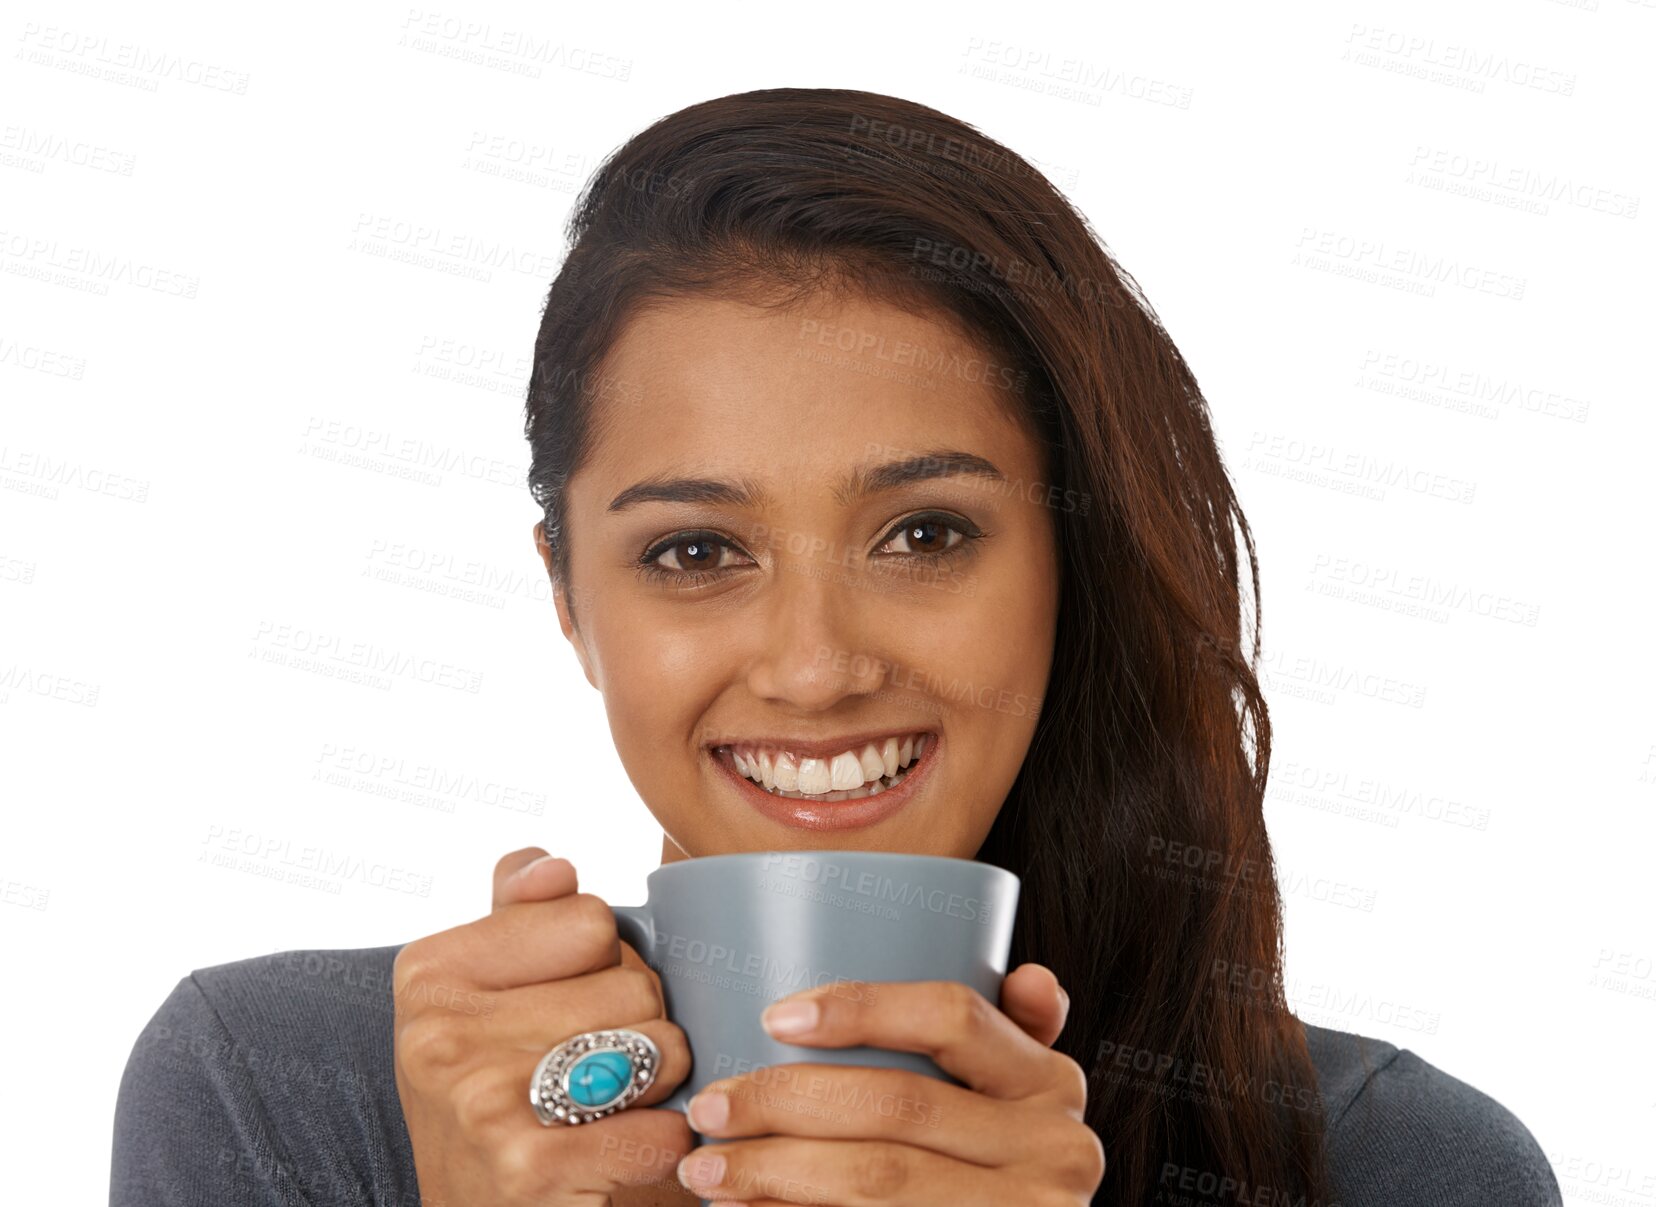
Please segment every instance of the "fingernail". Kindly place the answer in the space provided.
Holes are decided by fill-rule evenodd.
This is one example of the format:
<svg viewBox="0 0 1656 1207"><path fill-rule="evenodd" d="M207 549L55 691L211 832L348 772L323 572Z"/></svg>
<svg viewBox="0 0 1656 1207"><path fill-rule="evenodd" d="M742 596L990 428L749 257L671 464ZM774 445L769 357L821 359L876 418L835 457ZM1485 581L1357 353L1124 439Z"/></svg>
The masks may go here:
<svg viewBox="0 0 1656 1207"><path fill-rule="evenodd" d="M562 857L548 854L537 858L522 867L514 874L514 878L520 878L528 875L539 866Z"/></svg>
<svg viewBox="0 0 1656 1207"><path fill-rule="evenodd" d="M687 1107L690 1124L699 1132L707 1133L723 1126L729 1120L730 1106L728 1096L724 1093L704 1091L691 1098Z"/></svg>
<svg viewBox="0 0 1656 1207"><path fill-rule="evenodd" d="M678 1175L682 1183L693 1189L716 1187L723 1179L725 1171L725 1160L723 1156L696 1152L685 1157L678 1166Z"/></svg>
<svg viewBox="0 0 1656 1207"><path fill-rule="evenodd" d="M780 1002L768 1006L762 1015L762 1023L770 1034L783 1036L803 1034L816 1026L820 1017L820 1006L815 1000L810 999L802 1001Z"/></svg>

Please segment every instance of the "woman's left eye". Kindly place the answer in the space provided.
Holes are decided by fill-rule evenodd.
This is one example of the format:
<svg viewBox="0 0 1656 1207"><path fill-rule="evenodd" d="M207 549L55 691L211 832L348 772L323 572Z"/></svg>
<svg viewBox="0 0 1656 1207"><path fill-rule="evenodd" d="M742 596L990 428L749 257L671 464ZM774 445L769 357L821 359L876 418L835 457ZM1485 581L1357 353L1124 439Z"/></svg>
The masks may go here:
<svg viewBox="0 0 1656 1207"><path fill-rule="evenodd" d="M881 549L900 555L936 555L951 549L975 533L968 530L966 525L943 516L918 516L910 518L889 537ZM887 549L894 542L902 542L908 548Z"/></svg>

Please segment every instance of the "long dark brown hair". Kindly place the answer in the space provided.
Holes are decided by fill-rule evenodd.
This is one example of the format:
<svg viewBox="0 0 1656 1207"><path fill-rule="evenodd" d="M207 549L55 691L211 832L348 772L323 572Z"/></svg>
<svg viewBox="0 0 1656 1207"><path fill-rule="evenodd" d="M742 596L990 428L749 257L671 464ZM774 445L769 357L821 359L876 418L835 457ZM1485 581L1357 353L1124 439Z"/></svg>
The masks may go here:
<svg viewBox="0 0 1656 1207"><path fill-rule="evenodd" d="M543 510L555 577L569 589L564 489L607 417L625 415L601 363L622 325L647 299L705 293L785 303L831 285L949 313L1018 370L1016 402L1047 457L1062 568L1056 655L1027 758L977 858L1015 871L1024 883L1010 966L1033 960L1052 968L1074 1003L1057 1047L1089 1071L1087 1121L1104 1143L1108 1167L1095 1203L1142 1205L1162 1190L1212 1200L1328 1202L1321 1106L1302 1028L1285 1003L1281 972L1281 905L1262 811L1271 732L1259 681L1259 585L1253 540L1222 461L1197 381L1141 291L1070 202L1025 160L957 119L911 101L855 90L777 88L737 94L683 108L634 136L596 170L569 218L569 254L548 293L525 406L531 491ZM1247 551L1252 637L1246 642L1238 532Z"/></svg>

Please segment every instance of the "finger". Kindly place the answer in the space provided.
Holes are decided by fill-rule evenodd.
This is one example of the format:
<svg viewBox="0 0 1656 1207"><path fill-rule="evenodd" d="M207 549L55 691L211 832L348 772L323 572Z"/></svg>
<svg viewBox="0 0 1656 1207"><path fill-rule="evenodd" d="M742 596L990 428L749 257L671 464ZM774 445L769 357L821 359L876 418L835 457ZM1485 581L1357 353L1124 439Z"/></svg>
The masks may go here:
<svg viewBox="0 0 1656 1207"><path fill-rule="evenodd" d="M705 1137L736 1138L774 1134L845 1140L887 1140L926 1149L955 1158L999 1167L1028 1157L1031 1135L1041 1127L1033 1109L1016 1102L1005 1102L908 1070L800 1062L768 1066L706 1085L688 1103L690 1125Z"/></svg>
<svg viewBox="0 0 1656 1207"><path fill-rule="evenodd" d="M517 1047L490 1057L480 1071L467 1076L477 1079L475 1084L466 1086L465 1090L479 1089L488 1096L491 1103L498 1100L501 1119L509 1122L526 1121L537 1128L541 1126L528 1099L528 1093L534 1072L542 1058L563 1039L550 1033L543 1041L531 1047ZM690 1072L691 1054L682 1031L667 1019L653 1019L632 1023L626 1028L647 1036L661 1053L655 1080L627 1110L640 1109L663 1101L680 1086ZM554 1128L570 1126L559 1122Z"/></svg>
<svg viewBox="0 0 1656 1207"><path fill-rule="evenodd" d="M500 990L577 976L620 964L622 954L614 915L607 903L592 893L578 892L548 900L508 903L477 920L414 940L402 948L395 962L396 992L402 997L406 983L421 980L478 990Z"/></svg>
<svg viewBox="0 0 1656 1207"><path fill-rule="evenodd" d="M566 979L490 993L475 993L450 1008L477 1014L483 1044L543 1053L554 1044L584 1032L625 1027L667 1017L657 981L640 970L618 966Z"/></svg>
<svg viewBox="0 0 1656 1207"><path fill-rule="evenodd" d="M519 1169L555 1172L556 1189L563 1195L603 1195L614 1184L654 1184L677 1189L676 1164L696 1143L682 1112L648 1105L665 1097L665 1074L630 1107L589 1123L541 1125L528 1099L528 1089L539 1057L492 1062L467 1075L455 1086L456 1130L462 1139Z"/></svg>
<svg viewBox="0 0 1656 1207"><path fill-rule="evenodd" d="M665 996L659 975L628 942L620 939L620 967L640 972L646 975L653 985L657 1001L661 1003L662 1014L665 1014Z"/></svg>
<svg viewBox="0 0 1656 1207"><path fill-rule="evenodd" d="M681 1182L710 1201L780 1201L786 1203L829 1203L852 1207L872 1207L894 1203L948 1207L996 1207L1026 1201L1027 1175L983 1167L905 1145L879 1141L848 1142L788 1136L705 1145L691 1151L679 1165ZM723 1170L707 1170L707 1160L722 1161Z"/></svg>
<svg viewBox="0 0 1656 1207"><path fill-rule="evenodd" d="M1000 997L1000 1008L1029 1035L1049 1049L1060 1034L1067 1019L1069 1000L1054 974L1043 965L1028 963L1021 965L1003 980Z"/></svg>
<svg viewBox="0 0 1656 1207"><path fill-rule="evenodd" d="M927 1054L942 1069L975 1090L1001 1099L1018 1099L1049 1091L1069 1077L1058 1063L1069 1060L1039 1043L973 988L953 981L881 982L841 981L791 994L766 1009L761 1019L771 1036L796 1045L835 1047L862 1045ZM779 1012L784 1003L817 1006L815 1023L806 1018L804 1028L781 1030Z"/></svg>
<svg viewBox="0 0 1656 1207"><path fill-rule="evenodd" d="M540 847L528 847L504 856L495 866L491 909L518 901L547 899L576 891L576 872L569 860L549 855Z"/></svg>

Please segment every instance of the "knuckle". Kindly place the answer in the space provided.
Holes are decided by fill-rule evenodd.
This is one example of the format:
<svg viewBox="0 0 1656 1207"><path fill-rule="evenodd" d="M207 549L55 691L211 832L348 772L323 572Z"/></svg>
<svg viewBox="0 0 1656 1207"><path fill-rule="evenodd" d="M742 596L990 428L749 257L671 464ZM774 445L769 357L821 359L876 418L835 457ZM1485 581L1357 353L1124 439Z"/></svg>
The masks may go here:
<svg viewBox="0 0 1656 1207"><path fill-rule="evenodd" d="M514 1136L494 1149L494 1182L499 1199L508 1202L536 1202L545 1194L548 1188L548 1163L539 1141L543 1138L535 1132Z"/></svg>
<svg viewBox="0 0 1656 1207"><path fill-rule="evenodd" d="M408 1021L399 1031L396 1038L397 1056L417 1085L438 1083L446 1079L444 1075L458 1066L464 1058L469 1047L463 1034L463 1027L454 1016L443 1012L421 1014Z"/></svg>
<svg viewBox="0 0 1656 1207"><path fill-rule="evenodd" d="M1080 1114L1084 1110L1088 1095L1088 1075L1086 1069L1070 1056L1060 1052L1053 1052L1056 1059L1056 1070L1055 1079L1059 1093L1059 1099L1068 1107Z"/></svg>
<svg viewBox="0 0 1656 1207"><path fill-rule="evenodd" d="M1057 1162L1069 1185L1088 1190L1095 1188L1101 1181L1105 1172L1106 1158L1102 1142L1092 1128L1084 1124L1074 1124L1066 1130L1057 1155Z"/></svg>
<svg viewBox="0 0 1656 1207"><path fill-rule="evenodd" d="M406 1007L411 989L429 978L434 970L435 964L428 939L418 939L405 944L393 959L393 997L396 1004Z"/></svg>
<svg viewBox="0 0 1656 1207"><path fill-rule="evenodd" d="M607 902L595 894L587 892L578 892L565 899L573 916L569 922L583 942L601 946L606 944L617 934L614 916Z"/></svg>
<svg viewBox="0 0 1656 1207"><path fill-rule="evenodd" d="M857 1198L881 1201L896 1199L910 1182L911 1166L901 1147L883 1144L868 1148L854 1161L850 1179L852 1190Z"/></svg>
<svg viewBox="0 0 1656 1207"><path fill-rule="evenodd" d="M623 993L629 1018L636 1020L650 1019L661 1016L661 1000L657 991L655 978L648 971L630 967L619 967L615 971L624 978Z"/></svg>
<svg viewBox="0 0 1656 1207"><path fill-rule="evenodd" d="M516 1095L509 1094L499 1070L492 1068L481 1068L465 1075L456 1082L451 1093L451 1108L456 1125L461 1134L475 1143L483 1141L508 1120L507 1107L516 1105Z"/></svg>
<svg viewBox="0 0 1656 1207"><path fill-rule="evenodd" d="M969 986L958 982L946 982L949 986L949 1019L954 1034L969 1036L983 1034L989 1030L991 1023L990 1014L994 1009L983 995Z"/></svg>
<svg viewBox="0 0 1656 1207"><path fill-rule="evenodd" d="M663 1041L660 1045L664 1057L671 1053L681 1059L686 1068L690 1062L690 1049L688 1036L679 1025L663 1017L661 1024Z"/></svg>

